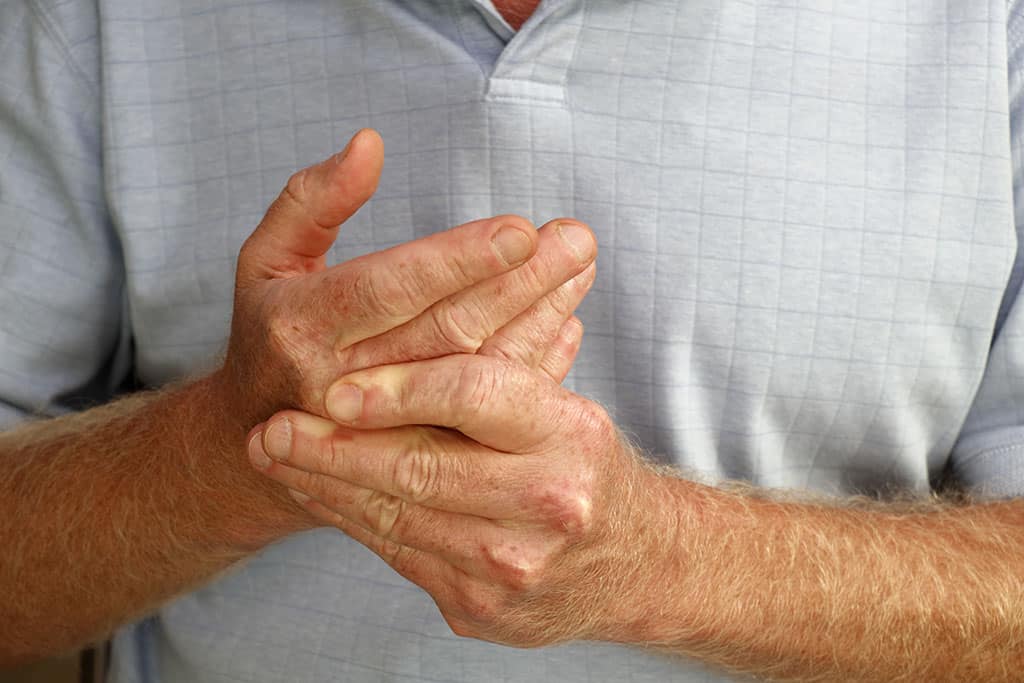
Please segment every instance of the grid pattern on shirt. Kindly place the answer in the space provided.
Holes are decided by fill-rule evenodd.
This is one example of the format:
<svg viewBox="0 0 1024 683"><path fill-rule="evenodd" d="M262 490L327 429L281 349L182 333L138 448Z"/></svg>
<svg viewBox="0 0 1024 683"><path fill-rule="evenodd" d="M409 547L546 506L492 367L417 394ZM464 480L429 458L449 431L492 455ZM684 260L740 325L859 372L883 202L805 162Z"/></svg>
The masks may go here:
<svg viewBox="0 0 1024 683"><path fill-rule="evenodd" d="M39 405L88 382L116 346L121 296L118 250L122 248L137 371L155 385L209 363L222 346L230 313L231 276L236 250L291 172L340 148L350 133L366 124L382 130L389 151L379 193L347 227L332 256L339 261L487 214L516 211L537 220L572 214L592 224L601 245L598 282L580 312L589 332L569 385L607 405L624 428L653 453L708 476L839 491L926 487L942 470L981 380L1014 248L1008 131L1006 9L1000 0L806 1L730 0L552 1L506 46L469 0L328 2L178 0L106 1L99 28L89 2L0 3L0 53L24 65L37 53L48 72L35 81L13 68L1 72L3 104L39 121L39 150L15 147L22 128L0 134L0 201L1 309L30 329L18 336L4 329L3 399L15 406ZM117 680L567 680L715 680L714 675L638 652L591 644L526 653L453 638L428 599L336 533L317 532L276 545L239 571L180 601L118 638ZM1008 467L976 471L1021 477L1017 413L991 411L1019 374L1013 341L1020 322L1009 313L996 346L1008 371L985 379L979 431L1013 437L962 464L1009 461ZM38 274L28 253L46 266L42 306L29 287ZM60 248L57 236L70 225L82 248ZM61 196L60 205L13 199ZM33 96L37 82L55 87ZM106 186L98 184L101 151ZM95 69L102 46L103 81Z"/></svg>

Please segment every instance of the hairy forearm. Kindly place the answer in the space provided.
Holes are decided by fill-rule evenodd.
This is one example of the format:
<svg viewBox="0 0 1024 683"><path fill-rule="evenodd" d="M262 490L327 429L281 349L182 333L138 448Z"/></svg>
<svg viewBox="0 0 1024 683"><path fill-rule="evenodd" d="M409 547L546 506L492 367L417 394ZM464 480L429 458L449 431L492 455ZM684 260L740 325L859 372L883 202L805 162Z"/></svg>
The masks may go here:
<svg viewBox="0 0 1024 683"><path fill-rule="evenodd" d="M215 380L209 378L175 389L135 396L81 414L37 422L0 434L0 546L4 547L0 576L0 665L23 661L82 645L218 572L249 553L302 525L301 518L279 490L255 475L245 463L245 426L229 407Z"/></svg>
<svg viewBox="0 0 1024 683"><path fill-rule="evenodd" d="M724 491L661 475L662 494L675 504L664 506L662 528L674 530L665 546L662 580L646 584L648 615L635 621L623 638L702 658L731 669L780 680L820 681L1018 680L1024 665L1024 502L887 504L858 501L839 504L777 500L748 491Z"/></svg>

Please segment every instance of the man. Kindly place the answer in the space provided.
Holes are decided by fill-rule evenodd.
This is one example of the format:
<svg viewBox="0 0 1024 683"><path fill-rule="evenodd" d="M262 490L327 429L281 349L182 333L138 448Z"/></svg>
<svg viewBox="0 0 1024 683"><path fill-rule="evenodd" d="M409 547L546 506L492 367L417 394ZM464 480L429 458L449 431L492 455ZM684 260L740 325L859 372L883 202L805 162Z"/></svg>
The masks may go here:
<svg viewBox="0 0 1024 683"><path fill-rule="evenodd" d="M76 645L154 609L115 637L113 680L721 680L696 660L755 675L800 680L1011 680L1024 664L1024 527L1018 287L1013 178L1018 169L1022 17L1015 3L847 3L547 1L529 13L488 2L55 3L20 0L0 5L6 72L3 93L4 394L12 422L30 409L56 412L109 396L131 368L145 385L174 387L3 435L4 641L9 661ZM389 147L378 194L348 221L375 189L384 152L375 133L356 134L346 151L293 177L263 219L261 211L293 171L364 123L380 130ZM695 479L878 497L855 504L708 486ZM590 284L595 245L584 220L603 249L601 271L579 314L589 334L563 387L580 340L571 312ZM649 466L619 434L621 429L644 451L686 471ZM971 494L958 502L927 498L944 485ZM523 218L560 216L534 235Z"/></svg>

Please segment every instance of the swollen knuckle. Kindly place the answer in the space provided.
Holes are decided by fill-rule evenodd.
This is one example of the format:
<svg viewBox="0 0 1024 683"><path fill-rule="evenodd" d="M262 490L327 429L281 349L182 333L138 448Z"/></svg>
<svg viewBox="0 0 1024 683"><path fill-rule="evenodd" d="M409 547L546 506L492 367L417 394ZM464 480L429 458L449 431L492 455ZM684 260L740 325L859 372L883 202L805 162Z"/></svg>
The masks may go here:
<svg viewBox="0 0 1024 683"><path fill-rule="evenodd" d="M516 552L505 548L489 549L487 553L487 559L497 580L506 587L517 592L528 592L537 586L540 581L542 573L541 563Z"/></svg>
<svg viewBox="0 0 1024 683"><path fill-rule="evenodd" d="M593 529L593 496L588 487L580 487L564 502L561 518L559 522L567 537L571 539L581 538L589 534Z"/></svg>
<svg viewBox="0 0 1024 683"><path fill-rule="evenodd" d="M500 611L496 598L488 592L471 586L463 591L459 600L459 608L471 621L482 624L492 623L499 617Z"/></svg>
<svg viewBox="0 0 1024 683"><path fill-rule="evenodd" d="M319 449L323 454L325 461L325 470L331 472L345 472L345 448L344 443L341 439L334 437L326 437L319 445Z"/></svg>
<svg viewBox="0 0 1024 683"><path fill-rule="evenodd" d="M419 503L429 502L435 496L440 485L440 464L438 458L425 440L421 439L406 449L396 461L394 479L400 491L404 492L410 500Z"/></svg>
<svg viewBox="0 0 1024 683"><path fill-rule="evenodd" d="M288 201L293 202L299 206L304 207L307 200L306 183L308 175L308 169L301 169L290 176L282 192L283 197Z"/></svg>
<svg viewBox="0 0 1024 683"><path fill-rule="evenodd" d="M548 527L569 541L579 540L593 529L593 495L588 481L589 475L582 473L577 476L552 485L540 494L537 501Z"/></svg>
<svg viewBox="0 0 1024 683"><path fill-rule="evenodd" d="M496 331L478 351L486 355L509 362L527 362L531 357L534 351L527 346L526 341L502 331Z"/></svg>
<svg viewBox="0 0 1024 683"><path fill-rule="evenodd" d="M475 353L480 347L487 336L480 328L472 312L463 305L449 301L442 304L433 308L431 313L436 330L441 340L451 352L460 353Z"/></svg>
<svg viewBox="0 0 1024 683"><path fill-rule="evenodd" d="M467 415L475 415L481 413L486 405L497 395L500 387L500 375L497 370L500 365L496 363L472 362L466 362L460 371L454 390L456 399Z"/></svg>
<svg viewBox="0 0 1024 683"><path fill-rule="evenodd" d="M273 352L290 360L301 360L304 355L303 349L309 336L303 333L303 327L296 318L291 315L280 312L271 312L265 321L266 337Z"/></svg>
<svg viewBox="0 0 1024 683"><path fill-rule="evenodd" d="M405 509L405 503L399 498L380 491L372 491L367 497L364 504L363 513L364 522L373 532L386 541L394 541L393 536L398 528L399 523Z"/></svg>
<svg viewBox="0 0 1024 683"><path fill-rule="evenodd" d="M376 553L397 571L402 572L405 568L407 553L403 551L404 547L391 539L381 538L377 543Z"/></svg>

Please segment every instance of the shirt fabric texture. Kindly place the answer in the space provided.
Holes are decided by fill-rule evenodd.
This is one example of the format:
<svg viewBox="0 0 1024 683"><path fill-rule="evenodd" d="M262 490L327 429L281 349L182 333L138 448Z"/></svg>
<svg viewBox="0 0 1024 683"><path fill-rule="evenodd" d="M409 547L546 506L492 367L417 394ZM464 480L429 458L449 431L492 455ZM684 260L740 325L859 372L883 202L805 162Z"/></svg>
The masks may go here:
<svg viewBox="0 0 1024 683"><path fill-rule="evenodd" d="M600 248L597 282L579 311L587 336L566 386L601 403L644 450L710 481L728 478L840 494L927 491L947 477L987 496L1024 493L1024 338L1018 232L1024 225L1022 126L1024 19L1016 0L546 0L517 34L485 0L2 0L0 15L0 424L13 424L29 413L56 414L107 399L129 375L152 387L213 366L228 334L236 253L291 173L340 149L355 129L372 125L385 137L386 160L379 192L344 228L329 257L335 263L490 214L520 213L540 224L557 216L575 216L594 228ZM277 543L217 580L117 634L113 681L716 681L724 678L695 664L608 644L578 643L528 652L452 636L429 597L337 531L318 530Z"/></svg>

